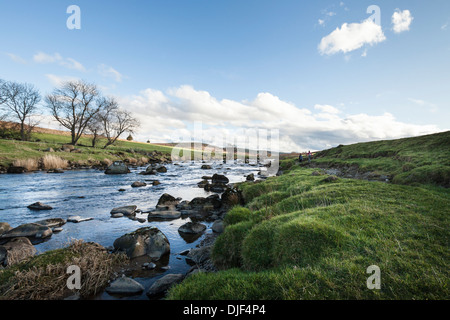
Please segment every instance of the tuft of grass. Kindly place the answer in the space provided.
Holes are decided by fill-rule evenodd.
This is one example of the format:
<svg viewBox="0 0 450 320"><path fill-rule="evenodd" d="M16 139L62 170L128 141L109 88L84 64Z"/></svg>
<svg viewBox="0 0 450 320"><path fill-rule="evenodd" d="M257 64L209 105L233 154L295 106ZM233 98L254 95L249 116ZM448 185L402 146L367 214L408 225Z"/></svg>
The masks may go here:
<svg viewBox="0 0 450 320"><path fill-rule="evenodd" d="M61 299L71 294L71 291L67 287L67 281L70 274L67 274L67 268L72 265L78 266L81 271L81 288L78 292L82 298L89 297L96 294L106 286L113 273L115 267L124 263L128 260L121 254L108 254L105 249L99 245L94 243L86 243L79 240L75 240L66 248L49 251L37 256L31 258L0 271L0 299L15 300L50 300Z"/></svg>
<svg viewBox="0 0 450 320"><path fill-rule="evenodd" d="M64 169L68 167L68 161L57 156L52 155L50 154L46 154L42 159L43 170L44 169L48 170L51 169Z"/></svg>
<svg viewBox="0 0 450 320"><path fill-rule="evenodd" d="M26 168L28 172L29 171L33 171L38 170L39 166L39 163L37 159L29 158L27 159L18 159L13 161L13 166L22 167Z"/></svg>

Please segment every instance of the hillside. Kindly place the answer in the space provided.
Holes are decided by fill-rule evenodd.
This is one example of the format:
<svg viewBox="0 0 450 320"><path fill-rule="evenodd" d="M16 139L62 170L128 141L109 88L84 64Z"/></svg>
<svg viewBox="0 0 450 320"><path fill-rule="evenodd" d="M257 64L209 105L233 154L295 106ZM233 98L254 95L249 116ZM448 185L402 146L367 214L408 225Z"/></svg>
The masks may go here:
<svg viewBox="0 0 450 320"><path fill-rule="evenodd" d="M314 160L325 168L358 166L358 170L378 171L391 176L394 182L415 185L404 185L359 179L340 178L326 174L325 169L309 168L307 163L300 166L294 158L281 161L283 175L269 178L262 182L247 182L239 185L246 205L234 207L225 217L225 232L218 237L212 249L212 260L221 271L214 273L197 273L170 291L169 299L282 299L448 299L450 295L449 287L450 239L450 190L432 184L439 184L441 173L448 174L449 132L415 138L374 142L343 146L320 152ZM372 290L367 288L367 267L377 265L381 271L381 290Z"/></svg>
<svg viewBox="0 0 450 320"><path fill-rule="evenodd" d="M409 138L361 143L336 147L315 153L311 166L321 168L330 168L339 169L343 177L352 177L358 175L368 179L383 177L396 184L420 185L427 184L450 187L450 131L435 134ZM292 158L285 166L290 167L296 163L296 159ZM303 166L310 166L307 161Z"/></svg>

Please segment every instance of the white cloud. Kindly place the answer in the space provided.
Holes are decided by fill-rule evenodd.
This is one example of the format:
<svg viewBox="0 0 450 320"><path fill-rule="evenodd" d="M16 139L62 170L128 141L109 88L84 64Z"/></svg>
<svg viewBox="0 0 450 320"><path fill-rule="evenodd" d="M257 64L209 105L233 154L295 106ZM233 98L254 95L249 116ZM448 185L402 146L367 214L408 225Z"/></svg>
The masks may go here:
<svg viewBox="0 0 450 320"><path fill-rule="evenodd" d="M321 111L325 113L333 114L337 114L341 112L336 108L330 105L324 105L316 104L313 108Z"/></svg>
<svg viewBox="0 0 450 320"><path fill-rule="evenodd" d="M326 22L322 19L318 19L319 26L320 25L324 25L325 23Z"/></svg>
<svg viewBox="0 0 450 320"><path fill-rule="evenodd" d="M347 53L358 49L366 45L372 45L387 40L382 30L381 26L377 25L372 19L368 19L360 23L350 23L352 24L344 23L339 29L339 27L331 33L323 38L322 39L318 47L320 53L322 54L331 55L340 52Z"/></svg>
<svg viewBox="0 0 450 320"><path fill-rule="evenodd" d="M443 31L447 30L448 26L448 22L447 22L441 26L441 30L443 30Z"/></svg>
<svg viewBox="0 0 450 320"><path fill-rule="evenodd" d="M399 33L410 30L410 26L412 22L413 18L409 10L405 10L401 11L398 8L394 13L392 17L392 19L393 29L395 33Z"/></svg>
<svg viewBox="0 0 450 320"><path fill-rule="evenodd" d="M64 58L58 53L54 53L53 55L42 52L39 52L33 56L33 60L37 63L45 64L52 63L56 63L67 68L76 70L84 72L86 71L85 67L79 62L71 58Z"/></svg>
<svg viewBox="0 0 450 320"><path fill-rule="evenodd" d="M203 125L203 137L217 144L225 134L233 134L238 129L248 130L253 128L264 129L278 129L280 134L280 147L281 151L318 150L341 144L382 139L390 139L438 132L439 128L433 125L417 125L400 122L391 114L387 113L375 116L366 114L342 115L341 111L334 106L323 104L315 104L312 109L298 107L291 102L287 102L268 92L259 93L254 99L250 100L237 101L229 99L217 99L208 92L195 89L191 86L186 85L169 89L166 93L151 88L141 91L138 95L118 98L122 106L135 113L142 123L141 130L137 135L137 139L163 142L177 141L179 137L189 135L193 121L201 121Z"/></svg>
<svg viewBox="0 0 450 320"><path fill-rule="evenodd" d="M98 67L99 74L105 77L109 77L114 79L115 81L120 82L122 81L123 75L115 69L110 66L108 66L104 64L100 64Z"/></svg>

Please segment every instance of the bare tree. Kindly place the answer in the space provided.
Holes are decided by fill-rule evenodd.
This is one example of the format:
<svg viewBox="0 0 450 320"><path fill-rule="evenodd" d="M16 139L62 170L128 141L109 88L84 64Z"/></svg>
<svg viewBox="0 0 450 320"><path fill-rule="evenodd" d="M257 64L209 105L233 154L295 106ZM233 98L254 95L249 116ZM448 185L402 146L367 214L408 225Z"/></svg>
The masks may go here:
<svg viewBox="0 0 450 320"><path fill-rule="evenodd" d="M89 123L87 125L87 131L91 136L91 146L95 148L97 142L103 133L102 128L103 128L102 124L102 120L99 112L95 117L93 117Z"/></svg>
<svg viewBox="0 0 450 320"><path fill-rule="evenodd" d="M22 140L27 140L33 127L37 124L32 121L32 117L37 108L41 98L41 96L39 92L33 85L25 83L24 84L15 82L3 82L1 85L1 101L7 113L7 117L18 121L20 125L20 135Z"/></svg>
<svg viewBox="0 0 450 320"><path fill-rule="evenodd" d="M46 97L47 106L56 120L64 127L70 130L71 134L71 144L76 145L79 139L85 131L87 126L90 122L104 107L105 99L101 97L96 85L87 83L83 81L69 81L64 83L51 94Z"/></svg>
<svg viewBox="0 0 450 320"><path fill-rule="evenodd" d="M118 138L125 132L134 133L134 130L138 128L140 124L138 120L132 116L131 112L124 110L120 109L117 102L114 98L105 98L105 107L102 113L100 113L100 118L102 122L102 126L103 134L107 137L107 142L104 147L105 149L110 145L115 143Z"/></svg>

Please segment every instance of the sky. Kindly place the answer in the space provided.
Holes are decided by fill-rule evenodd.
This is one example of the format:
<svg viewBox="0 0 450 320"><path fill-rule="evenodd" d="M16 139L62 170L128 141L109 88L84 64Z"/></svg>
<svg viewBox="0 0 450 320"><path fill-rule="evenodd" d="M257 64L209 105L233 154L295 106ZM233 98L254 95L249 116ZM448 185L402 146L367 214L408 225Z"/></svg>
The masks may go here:
<svg viewBox="0 0 450 320"><path fill-rule="evenodd" d="M44 96L65 81L81 79L98 85L104 95L114 96L123 108L131 111L141 121L141 127L134 135L135 141L170 142L194 135L193 128L202 127L201 135L195 133L194 139L202 138L204 142L220 144L224 136L249 135L258 130L278 135L279 151L290 152L325 149L342 144L414 136L449 130L450 108L450 0L423 1L411 0L358 1L242 0L88 1L74 0L8 1L0 0L0 79L34 84ZM41 115L41 126L58 128L45 111ZM73 4L80 9L79 20L73 20L75 11L67 10ZM79 29L68 29L68 24L79 22Z"/></svg>

